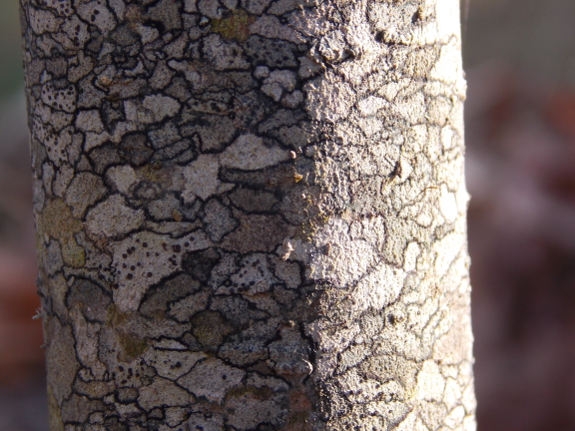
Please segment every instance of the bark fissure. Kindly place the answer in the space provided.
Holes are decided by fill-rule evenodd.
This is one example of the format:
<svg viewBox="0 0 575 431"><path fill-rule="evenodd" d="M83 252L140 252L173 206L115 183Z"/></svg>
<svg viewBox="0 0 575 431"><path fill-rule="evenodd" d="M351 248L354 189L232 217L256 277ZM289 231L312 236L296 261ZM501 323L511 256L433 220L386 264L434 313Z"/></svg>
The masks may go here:
<svg viewBox="0 0 575 431"><path fill-rule="evenodd" d="M29 117L35 189L34 199L47 356L51 430L397 430L471 430L475 428L465 215L468 196L464 186L462 104L466 87L461 68L458 1L308 0L21 0Z"/></svg>

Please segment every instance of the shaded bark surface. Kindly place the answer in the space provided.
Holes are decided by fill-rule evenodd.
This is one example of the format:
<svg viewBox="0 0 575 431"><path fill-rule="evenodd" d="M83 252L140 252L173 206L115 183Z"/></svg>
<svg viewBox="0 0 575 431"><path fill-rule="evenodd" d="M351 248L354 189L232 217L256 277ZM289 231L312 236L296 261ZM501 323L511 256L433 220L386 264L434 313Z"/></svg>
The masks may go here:
<svg viewBox="0 0 575 431"><path fill-rule="evenodd" d="M35 202L46 347L51 430L438 430L475 428L465 218L468 197L463 182L462 78L457 0L426 1L170 0L22 0L27 90L35 183Z"/></svg>

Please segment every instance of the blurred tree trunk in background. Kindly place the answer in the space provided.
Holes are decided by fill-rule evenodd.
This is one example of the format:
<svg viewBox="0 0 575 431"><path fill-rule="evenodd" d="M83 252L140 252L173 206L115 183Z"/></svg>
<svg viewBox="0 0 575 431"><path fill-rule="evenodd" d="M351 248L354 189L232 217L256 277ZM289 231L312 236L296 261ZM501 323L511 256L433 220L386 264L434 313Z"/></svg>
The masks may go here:
<svg viewBox="0 0 575 431"><path fill-rule="evenodd" d="M475 429L465 214L468 197L464 187L462 108L465 86L461 70L458 1L234 0L21 0L29 116L35 185L35 206L48 376L51 430L280 430L471 430Z"/></svg>

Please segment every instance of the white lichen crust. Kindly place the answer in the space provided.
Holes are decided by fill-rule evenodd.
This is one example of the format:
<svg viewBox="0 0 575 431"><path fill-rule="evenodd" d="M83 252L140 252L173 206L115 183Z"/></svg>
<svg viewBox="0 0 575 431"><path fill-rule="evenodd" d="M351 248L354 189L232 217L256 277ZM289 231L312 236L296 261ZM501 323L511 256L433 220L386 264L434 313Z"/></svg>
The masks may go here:
<svg viewBox="0 0 575 431"><path fill-rule="evenodd" d="M462 107L466 87L461 69L458 0L21 0L40 268L39 287L44 315L51 431L180 430L473 431L475 427L465 214L468 198L464 185Z"/></svg>

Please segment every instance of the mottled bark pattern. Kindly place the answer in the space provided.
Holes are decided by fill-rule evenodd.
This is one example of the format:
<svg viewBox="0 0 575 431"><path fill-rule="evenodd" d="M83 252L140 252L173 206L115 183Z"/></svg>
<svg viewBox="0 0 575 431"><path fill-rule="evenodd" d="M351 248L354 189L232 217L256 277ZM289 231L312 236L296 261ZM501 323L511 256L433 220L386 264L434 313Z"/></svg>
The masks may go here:
<svg viewBox="0 0 575 431"><path fill-rule="evenodd" d="M35 202L47 359L51 430L244 430L474 430L468 268L464 217L468 198L463 181L462 103L465 89L460 60L458 0L21 0L35 187Z"/></svg>

